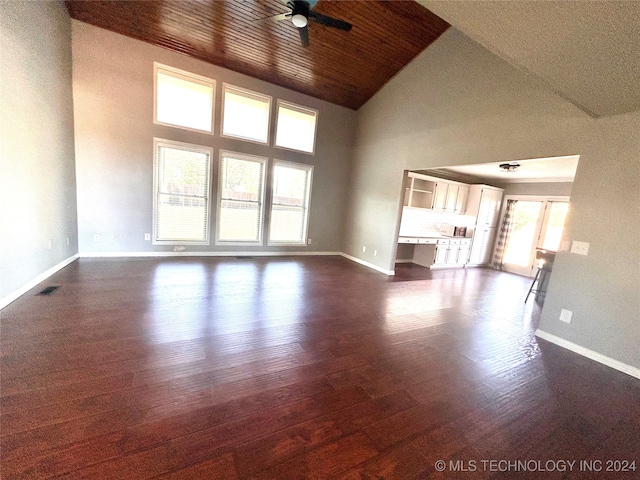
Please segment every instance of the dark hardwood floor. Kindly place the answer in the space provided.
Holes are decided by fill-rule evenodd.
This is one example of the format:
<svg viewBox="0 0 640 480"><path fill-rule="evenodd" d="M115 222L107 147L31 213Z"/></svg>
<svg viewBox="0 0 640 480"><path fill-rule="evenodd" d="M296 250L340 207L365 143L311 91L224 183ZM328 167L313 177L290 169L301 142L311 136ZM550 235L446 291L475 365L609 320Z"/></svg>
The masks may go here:
<svg viewBox="0 0 640 480"><path fill-rule="evenodd" d="M540 307L533 302L523 303L530 279L486 269L427 270L401 264L394 279L338 257L269 259L175 259L79 260L1 311L1 424L0 437L2 478L207 479L254 479L573 478L640 478L640 381L533 337ZM541 461L546 471L521 471L497 460ZM606 472L607 461L636 461L637 472ZM34 295L48 284L61 286L52 295ZM585 461L602 470L584 471L579 462ZM563 472L560 461L578 461ZM445 460L445 471L438 471L438 460Z"/></svg>

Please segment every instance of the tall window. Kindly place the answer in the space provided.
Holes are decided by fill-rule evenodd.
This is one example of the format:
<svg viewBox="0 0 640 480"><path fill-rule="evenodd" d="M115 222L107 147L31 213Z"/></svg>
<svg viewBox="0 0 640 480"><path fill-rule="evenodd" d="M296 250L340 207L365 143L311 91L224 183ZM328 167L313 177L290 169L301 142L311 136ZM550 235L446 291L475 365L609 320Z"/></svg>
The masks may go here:
<svg viewBox="0 0 640 480"><path fill-rule="evenodd" d="M155 76L155 110L154 121L158 123L211 133L213 128L213 113L215 84L214 80L160 64L154 62Z"/></svg>
<svg viewBox="0 0 640 480"><path fill-rule="evenodd" d="M268 143L271 97L235 87L223 83L223 113L222 132L223 136L233 137L265 144Z"/></svg>
<svg viewBox="0 0 640 480"><path fill-rule="evenodd" d="M208 244L210 192L210 166L212 150L208 148L160 139L154 139L154 149L156 156L154 167L154 244L179 244L183 243Z"/></svg>
<svg viewBox="0 0 640 480"><path fill-rule="evenodd" d="M274 165L273 184L273 189L271 207L269 239L269 244L290 244L294 245L307 244L308 217L313 167L299 164L280 161L276 160Z"/></svg>
<svg viewBox="0 0 640 480"><path fill-rule="evenodd" d="M316 125L318 112L314 110L278 100L278 109L275 146L300 151L313 154L315 146Z"/></svg>
<svg viewBox="0 0 640 480"><path fill-rule="evenodd" d="M217 243L262 244L262 227L265 171L266 162L265 158L223 151L220 156L217 227Z"/></svg>

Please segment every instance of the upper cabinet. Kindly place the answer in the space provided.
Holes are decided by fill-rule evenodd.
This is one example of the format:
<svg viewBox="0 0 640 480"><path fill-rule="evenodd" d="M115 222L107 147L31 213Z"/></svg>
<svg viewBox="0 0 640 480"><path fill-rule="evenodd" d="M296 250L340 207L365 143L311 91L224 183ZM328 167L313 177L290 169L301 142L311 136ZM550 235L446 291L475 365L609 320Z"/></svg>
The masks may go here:
<svg viewBox="0 0 640 480"><path fill-rule="evenodd" d="M495 227L498 221L502 201L503 189L486 185L470 185L469 194L467 204L467 215L476 216L476 226L483 227Z"/></svg>
<svg viewBox="0 0 640 480"><path fill-rule="evenodd" d="M409 173L405 187L405 199L404 204L405 206L431 209L433 205L435 186L435 182L424 176L412 173Z"/></svg>
<svg viewBox="0 0 640 480"><path fill-rule="evenodd" d="M456 199L455 209L455 213L460 214L465 214L466 212L467 201L470 188L468 185L460 185L458 191Z"/></svg>
<svg viewBox="0 0 640 480"><path fill-rule="evenodd" d="M404 206L430 209L441 212L463 214L465 213L466 202L469 191L469 186L463 183L448 181L412 172L409 172L405 186L405 197Z"/></svg>
<svg viewBox="0 0 640 480"><path fill-rule="evenodd" d="M441 181L437 181L435 184L434 198L432 208L433 210L444 211L446 210L448 189L448 183Z"/></svg>

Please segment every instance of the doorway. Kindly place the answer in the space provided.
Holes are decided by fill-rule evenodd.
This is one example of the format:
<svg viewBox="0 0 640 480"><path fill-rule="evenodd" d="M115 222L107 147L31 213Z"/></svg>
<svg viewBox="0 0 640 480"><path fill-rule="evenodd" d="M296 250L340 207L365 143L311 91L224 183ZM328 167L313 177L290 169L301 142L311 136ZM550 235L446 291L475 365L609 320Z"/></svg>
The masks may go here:
<svg viewBox="0 0 640 480"><path fill-rule="evenodd" d="M564 197L549 198L541 197L513 196L505 196L505 205L511 203L511 229L506 242L502 265L502 269L509 272L530 277L534 275L537 267L536 260L536 249L542 249L552 252L559 250L564 225L568 209L568 198Z"/></svg>

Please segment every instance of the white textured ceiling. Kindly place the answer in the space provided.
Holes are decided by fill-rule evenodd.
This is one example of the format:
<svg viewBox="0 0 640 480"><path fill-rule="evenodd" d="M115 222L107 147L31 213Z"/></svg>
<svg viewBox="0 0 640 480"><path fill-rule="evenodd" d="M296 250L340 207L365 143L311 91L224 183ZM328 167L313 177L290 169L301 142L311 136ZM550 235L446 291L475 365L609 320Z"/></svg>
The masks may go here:
<svg viewBox="0 0 640 480"><path fill-rule="evenodd" d="M517 163L521 165L515 172L507 172L499 168L500 164L505 162L490 163L448 167L442 170L459 174L468 175L482 179L493 180L502 183L554 182L573 182L579 159L579 155L525 160L508 162L512 164Z"/></svg>
<svg viewBox="0 0 640 480"><path fill-rule="evenodd" d="M538 77L557 93L594 116L606 116L640 109L640 0L624 1L601 0L597 1L530 1L417 0L424 6L476 41L504 59Z"/></svg>

